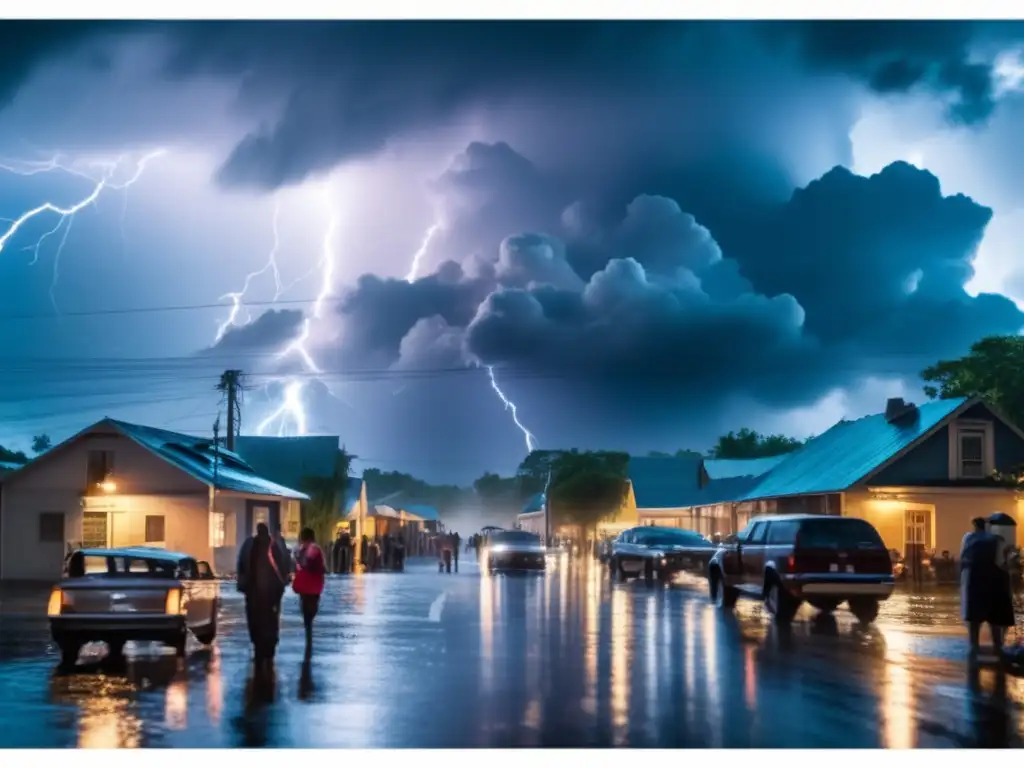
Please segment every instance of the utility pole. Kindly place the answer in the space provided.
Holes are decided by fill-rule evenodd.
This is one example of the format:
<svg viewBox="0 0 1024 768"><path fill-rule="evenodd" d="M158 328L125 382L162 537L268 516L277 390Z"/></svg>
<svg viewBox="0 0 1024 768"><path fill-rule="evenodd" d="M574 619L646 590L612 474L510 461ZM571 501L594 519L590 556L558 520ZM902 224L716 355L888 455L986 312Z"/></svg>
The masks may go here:
<svg viewBox="0 0 1024 768"><path fill-rule="evenodd" d="M226 446L229 451L235 451L235 440L240 431L241 415L241 393L244 389L242 378L243 374L241 370L230 369L223 372L216 389L224 394L226 398L227 418Z"/></svg>

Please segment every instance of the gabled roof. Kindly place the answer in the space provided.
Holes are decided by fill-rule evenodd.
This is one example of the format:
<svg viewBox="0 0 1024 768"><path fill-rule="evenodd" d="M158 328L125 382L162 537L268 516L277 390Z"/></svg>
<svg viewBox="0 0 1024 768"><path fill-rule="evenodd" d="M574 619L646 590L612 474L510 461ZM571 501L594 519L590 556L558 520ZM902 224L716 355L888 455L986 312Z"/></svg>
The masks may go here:
<svg viewBox="0 0 1024 768"><path fill-rule="evenodd" d="M370 507L387 506L397 510L403 510L428 521L436 521L440 520L438 510L433 506L422 504L412 501L406 491L397 491L370 502Z"/></svg>
<svg viewBox="0 0 1024 768"><path fill-rule="evenodd" d="M742 497L749 500L798 495L837 492L845 490L943 424L964 407L978 401L965 398L954 398L928 402L918 407L918 418L912 421L889 423L883 414L877 414L850 421L841 422L787 456Z"/></svg>
<svg viewBox="0 0 1024 768"><path fill-rule="evenodd" d="M787 454L782 455L750 459L704 459L704 468L710 480L719 480L725 478L758 477L765 474L774 468L786 458Z"/></svg>
<svg viewBox="0 0 1024 768"><path fill-rule="evenodd" d="M214 459L216 454L216 487L221 490L256 495L273 496L291 499L309 499L304 493L260 477L251 467L236 454L219 448L215 451L212 441L169 431L120 421L107 418L97 424L111 424L123 434L169 463L207 485L214 485Z"/></svg>
<svg viewBox="0 0 1024 768"><path fill-rule="evenodd" d="M336 436L309 436L283 437L239 436L235 443L238 454L260 475L290 488L302 488L306 478L313 477L329 478L334 476L336 470L340 438Z"/></svg>
<svg viewBox="0 0 1024 768"><path fill-rule="evenodd" d="M702 459L696 456L666 457L630 457L628 473L638 509L678 508L692 506L694 498L698 498L701 490L699 483L699 470Z"/></svg>

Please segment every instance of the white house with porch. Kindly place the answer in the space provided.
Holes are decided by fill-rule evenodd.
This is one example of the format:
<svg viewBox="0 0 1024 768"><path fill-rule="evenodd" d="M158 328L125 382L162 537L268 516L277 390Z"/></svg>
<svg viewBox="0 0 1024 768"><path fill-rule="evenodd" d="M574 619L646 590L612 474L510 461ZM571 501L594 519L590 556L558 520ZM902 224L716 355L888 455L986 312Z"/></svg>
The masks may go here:
<svg viewBox="0 0 1024 768"><path fill-rule="evenodd" d="M68 547L151 546L180 551L212 564L217 572L232 572L235 567L237 547L263 521L275 529L290 529L297 524L302 493L259 477L239 456L216 446L209 440L106 418L82 431L4 478L0 497L0 580L53 580L59 577Z"/></svg>

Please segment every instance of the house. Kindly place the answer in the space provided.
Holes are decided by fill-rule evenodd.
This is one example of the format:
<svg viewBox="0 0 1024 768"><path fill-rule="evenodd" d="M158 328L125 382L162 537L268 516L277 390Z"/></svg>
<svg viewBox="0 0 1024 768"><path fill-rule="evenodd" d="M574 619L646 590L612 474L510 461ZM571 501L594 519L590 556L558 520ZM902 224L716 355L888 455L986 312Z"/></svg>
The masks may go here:
<svg viewBox="0 0 1024 768"><path fill-rule="evenodd" d="M298 514L299 501L309 498L301 492L262 477L237 454L224 450L209 440L106 418L87 428L5 477L0 498L0 580L55 580L58 576L68 546L151 546L186 552L222 572L234 570L237 547L263 520L273 527Z"/></svg>
<svg viewBox="0 0 1024 768"><path fill-rule="evenodd" d="M516 527L524 531L532 533L543 538L546 537L546 495L538 492L528 499L516 519Z"/></svg>
<svg viewBox="0 0 1024 768"><path fill-rule="evenodd" d="M380 536L388 532L396 533L399 526L409 525L422 531L437 532L440 524L440 516L436 508L429 505L417 503L410 498L405 491L397 491L370 502L368 515L375 519L373 531Z"/></svg>
<svg viewBox="0 0 1024 768"><path fill-rule="evenodd" d="M972 518L999 511L1021 522L1024 518L1016 490L992 480L993 473L1009 473L1024 465L1024 433L990 405L978 398L955 398L929 402L919 406L891 398L885 412L837 424L796 451L777 458L775 465L757 464L726 466L707 459L704 463L705 484L689 509L679 516L683 526L709 534L708 518L723 521L723 532L741 530L752 515L802 513L851 516L866 519L876 527L887 546L905 555L922 549L947 550L955 557ZM749 472L745 477L725 477L738 471ZM724 520L731 515L732 525L724 529ZM1018 544L1024 543L1018 526Z"/></svg>
<svg viewBox="0 0 1024 768"><path fill-rule="evenodd" d="M691 508L700 496L701 457L686 455L682 456L657 456L631 457L627 468L630 485L624 508L624 520L636 524L654 524L678 527L685 525Z"/></svg>

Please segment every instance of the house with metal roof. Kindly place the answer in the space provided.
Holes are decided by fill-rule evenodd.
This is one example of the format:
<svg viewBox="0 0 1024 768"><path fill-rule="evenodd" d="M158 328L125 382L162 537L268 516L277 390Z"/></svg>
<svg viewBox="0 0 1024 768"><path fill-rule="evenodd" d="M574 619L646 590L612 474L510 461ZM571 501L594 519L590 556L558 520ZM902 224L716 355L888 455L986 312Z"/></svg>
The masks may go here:
<svg viewBox="0 0 1024 768"><path fill-rule="evenodd" d="M776 458L775 464L760 474L725 478L721 472L745 471L741 462L732 467L705 460L705 473L711 478L693 506L687 526L708 534L705 518L733 518L726 531L737 532L755 515L803 513L852 516L866 519L876 527L888 546L911 558L925 551L948 551L955 557L972 518L1001 512L1023 522L1017 491L994 479L995 474L1017 473L1024 464L1024 433L993 407L978 398L954 398L928 402L919 406L891 398L884 412L849 421L842 421L795 451ZM759 458L748 464L750 473L764 469Z"/></svg>
<svg viewBox="0 0 1024 768"><path fill-rule="evenodd" d="M207 439L106 418L66 440L4 478L0 500L0 580L52 580L58 578L68 547L150 546L185 552L199 560L210 562L218 572L234 571L237 546L262 522L280 530L288 519L299 519L299 501L309 498L301 491L262 476L240 456Z"/></svg>

